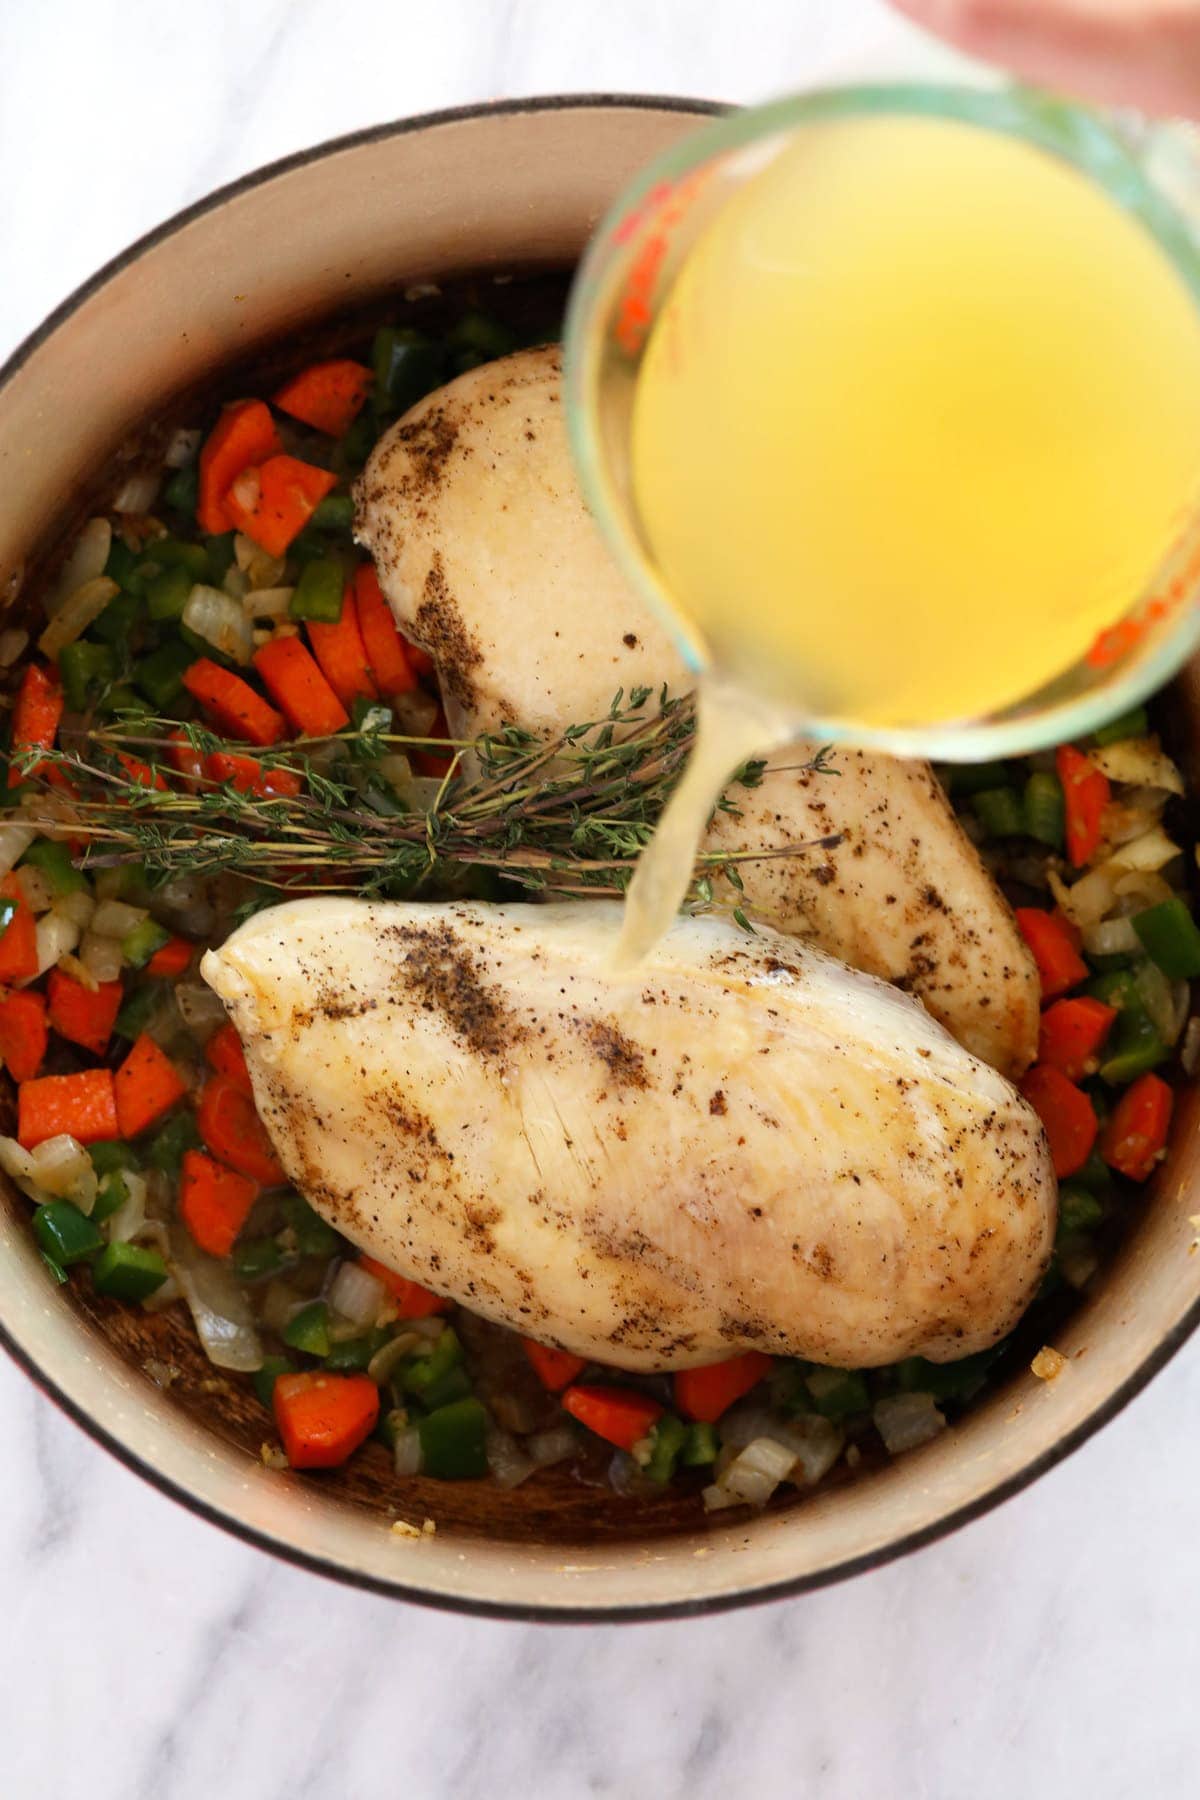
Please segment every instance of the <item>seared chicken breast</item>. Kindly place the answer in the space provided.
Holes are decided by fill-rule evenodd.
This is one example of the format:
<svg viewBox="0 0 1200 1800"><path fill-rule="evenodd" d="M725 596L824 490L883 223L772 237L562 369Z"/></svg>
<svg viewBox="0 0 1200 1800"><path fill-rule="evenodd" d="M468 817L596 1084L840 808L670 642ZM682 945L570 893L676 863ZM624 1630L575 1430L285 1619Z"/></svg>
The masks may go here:
<svg viewBox="0 0 1200 1800"><path fill-rule="evenodd" d="M522 352L467 373L416 405L377 446L358 487L357 533L372 554L401 628L435 656L454 732L468 737L512 721L550 736L569 724L604 717L618 688L685 691L692 683L666 630L620 576L584 506L574 474L562 416L560 351L550 347ZM777 849L840 833L841 844L822 853L740 864L745 906L755 915L915 994L964 1046L1010 1076L1022 1073L1036 1053L1039 995L1036 971L1010 911L955 818L928 765L840 749L829 759L836 775L795 774L817 746L802 742L772 757L760 788L731 790L740 818L717 814L703 849Z"/></svg>
<svg viewBox="0 0 1200 1800"><path fill-rule="evenodd" d="M943 1361L989 1346L1012 1327L1037 1287L1053 1242L1056 1188L1041 1124L1014 1089L898 991L774 931L750 936L718 915L679 919L642 967L623 977L610 968L621 908L606 901L517 906L386 904L334 898L297 901L256 915L204 959L203 974L224 1000L245 1047L258 1105L288 1176L327 1219L374 1256L492 1320L624 1369L680 1369L753 1347L842 1366L872 1366L916 1353Z"/></svg>

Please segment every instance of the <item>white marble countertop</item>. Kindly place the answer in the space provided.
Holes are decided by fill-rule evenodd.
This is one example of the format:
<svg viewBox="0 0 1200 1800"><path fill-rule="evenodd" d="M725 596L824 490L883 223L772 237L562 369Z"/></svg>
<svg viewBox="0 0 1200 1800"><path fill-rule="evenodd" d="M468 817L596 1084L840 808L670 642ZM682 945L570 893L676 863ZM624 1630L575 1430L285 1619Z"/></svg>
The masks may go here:
<svg viewBox="0 0 1200 1800"><path fill-rule="evenodd" d="M0 1431L7 1449L0 1518L0 1791L11 1800L355 1800L505 1797L804 1795L829 1800L996 1800L1016 1794L1179 1799L1196 1793L1200 1646L1200 1344L1192 1344L1120 1419L1035 1488L954 1538L902 1563L809 1598L711 1620L630 1628L519 1627L440 1616L360 1595L275 1563L195 1519L138 1481L57 1414L10 1364L0 1361ZM171 0L12 0L0 9L0 357L96 265L176 209L254 165L333 134L396 116L484 98L569 89L675 92L744 100L817 77L862 48L901 42L903 31L869 0L340 0L217 0L190 7Z"/></svg>

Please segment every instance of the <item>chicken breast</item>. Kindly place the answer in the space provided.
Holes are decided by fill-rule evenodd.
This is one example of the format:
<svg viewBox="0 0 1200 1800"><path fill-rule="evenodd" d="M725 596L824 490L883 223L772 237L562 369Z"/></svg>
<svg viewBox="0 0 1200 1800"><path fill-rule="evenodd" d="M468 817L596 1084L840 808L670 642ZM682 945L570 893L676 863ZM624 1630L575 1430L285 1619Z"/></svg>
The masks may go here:
<svg viewBox="0 0 1200 1800"><path fill-rule="evenodd" d="M1057 1192L1040 1122L1006 1080L962 1049L910 998L778 933L749 936L717 915L682 919L632 977L609 968L621 909L606 901L517 906L386 904L331 898L294 902L256 915L204 961L203 974L224 1000L245 1047L258 1105L289 1177L324 1216L369 1253L489 1318L603 1363L639 1370L687 1367L752 1347L849 1367L882 1364L912 1354L949 1360L990 1345L1011 1328L1034 1293L1052 1247Z"/></svg>
<svg viewBox="0 0 1200 1800"><path fill-rule="evenodd" d="M470 737L512 721L549 736L570 724L605 717L617 688L685 691L692 683L668 634L619 574L581 500L562 419L560 351L545 346L473 370L419 403L380 441L359 484L356 532L377 561L381 584L403 629L436 658L454 734ZM840 832L842 843L828 852L740 864L745 906L755 915L915 994L963 1045L1012 1077L1024 1071L1036 1054L1039 996L1036 970L1009 909L956 820L928 765L840 749L829 759L838 775L795 775L817 746L802 742L772 757L760 788L731 792L741 818L717 814L704 850L779 849Z"/></svg>

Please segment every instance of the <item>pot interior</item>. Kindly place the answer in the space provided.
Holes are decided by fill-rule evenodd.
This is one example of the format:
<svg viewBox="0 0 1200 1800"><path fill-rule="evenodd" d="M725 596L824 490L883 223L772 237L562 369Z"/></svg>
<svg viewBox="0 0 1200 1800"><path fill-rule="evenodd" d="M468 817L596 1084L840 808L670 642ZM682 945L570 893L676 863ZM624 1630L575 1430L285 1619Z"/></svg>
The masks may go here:
<svg viewBox="0 0 1200 1800"><path fill-rule="evenodd" d="M992 1394L962 1423L922 1450L801 1499L796 1493L763 1516L707 1525L695 1494L623 1497L554 1469L509 1492L488 1484L395 1480L387 1452L373 1444L345 1470L313 1478L264 1469L259 1454L272 1429L247 1384L226 1379L206 1361L181 1307L156 1315L104 1300L86 1280L51 1289L28 1230L26 1202L10 1192L0 1206L0 1324L19 1357L78 1417L159 1484L259 1542L343 1576L442 1603L554 1614L686 1610L827 1578L921 1541L985 1506L1055 1459L1139 1385L1192 1326L1200 1301L1200 1256L1193 1256L1198 1114L1193 1092L1181 1097L1172 1155L1147 1196L1143 1221L1054 1338L1071 1366L1051 1385L1023 1373ZM376 315L420 321L467 297L527 330L558 313L568 270L603 208L627 176L697 122L684 105L589 102L493 109L366 135L244 183L158 233L79 295L14 360L0 393L0 464L9 500L0 523L0 579L19 610L21 577L51 553L91 495L112 491L115 476L160 424L186 419L189 395L215 396L262 388L275 358L341 346ZM1194 669L1176 686L1175 721L1182 745L1200 747L1200 679ZM415 1542L390 1531L393 1518L436 1521L437 1533ZM146 1374L146 1362L180 1371L165 1392Z"/></svg>

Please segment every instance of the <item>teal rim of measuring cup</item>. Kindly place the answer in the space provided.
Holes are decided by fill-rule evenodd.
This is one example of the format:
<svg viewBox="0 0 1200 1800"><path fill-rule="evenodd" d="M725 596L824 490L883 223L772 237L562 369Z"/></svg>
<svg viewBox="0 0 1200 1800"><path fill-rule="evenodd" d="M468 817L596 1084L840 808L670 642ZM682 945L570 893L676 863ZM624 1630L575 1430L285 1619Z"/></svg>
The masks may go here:
<svg viewBox="0 0 1200 1800"><path fill-rule="evenodd" d="M1131 114L1126 122L1024 86L980 87L900 82L824 88L733 113L689 135L642 170L604 215L586 249L572 285L565 321L564 393L570 443L585 499L622 571L669 631L689 670L698 677L708 666L704 650L660 581L616 492L600 440L598 408L592 403L602 337L593 330L596 310L606 297L612 239L657 188L677 181L712 159L817 121L876 116L912 116L953 121L1013 136L1064 160L1092 179L1158 242L1200 311L1200 248L1189 224L1148 173L1135 136L1145 123ZM1012 714L924 728L860 726L849 720L797 717L797 733L832 743L847 742L900 755L932 757L945 761L973 761L1029 752L1088 734L1106 720L1132 709L1166 683L1200 645L1200 607L1194 598L1185 605L1175 628L1127 671L1098 690L1059 701L1031 696ZM1184 530L1200 537L1200 510Z"/></svg>

